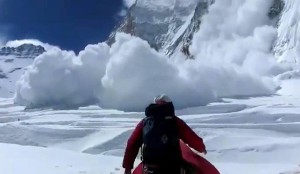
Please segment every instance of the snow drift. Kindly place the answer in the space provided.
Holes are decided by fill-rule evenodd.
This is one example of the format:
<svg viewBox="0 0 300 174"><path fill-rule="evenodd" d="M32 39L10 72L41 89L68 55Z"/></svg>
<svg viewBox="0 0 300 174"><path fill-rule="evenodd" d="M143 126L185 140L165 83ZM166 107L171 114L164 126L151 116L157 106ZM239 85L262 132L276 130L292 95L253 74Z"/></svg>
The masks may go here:
<svg viewBox="0 0 300 174"><path fill-rule="evenodd" d="M276 38L276 31L267 15L268 10L272 4L271 0L264 1L256 0L251 1L241 0L218 0L211 6L208 14L204 16L199 32L195 34L191 51L196 59L184 61L182 54L172 59L151 48L147 42L130 35L118 33L116 37L116 41L111 48L103 43L96 45L90 45L77 56L72 52L68 52L57 49L53 49L37 58L27 72L23 75L18 83L15 98L15 102L19 104L32 107L51 106L58 106L71 107L98 103L102 108L112 108L130 111L141 111L157 94L166 93L173 99L176 106L180 108L204 105L217 100L222 97L269 95L274 93L277 87L271 78L284 71L277 63L271 52L273 44Z"/></svg>

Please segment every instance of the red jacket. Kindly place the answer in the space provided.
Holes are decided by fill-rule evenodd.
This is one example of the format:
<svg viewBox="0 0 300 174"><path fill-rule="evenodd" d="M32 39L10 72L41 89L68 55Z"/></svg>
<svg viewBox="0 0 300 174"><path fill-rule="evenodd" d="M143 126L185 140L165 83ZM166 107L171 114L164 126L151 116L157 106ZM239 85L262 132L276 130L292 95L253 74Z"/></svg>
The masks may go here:
<svg viewBox="0 0 300 174"><path fill-rule="evenodd" d="M123 161L123 167L128 170L132 169L133 167L134 162L139 150L143 143L142 136L143 132L143 121L140 121L128 141L127 144ZM202 139L182 120L180 118L176 117L176 119L179 131L179 137L180 139L191 147L199 152L204 152L205 150L205 146Z"/></svg>

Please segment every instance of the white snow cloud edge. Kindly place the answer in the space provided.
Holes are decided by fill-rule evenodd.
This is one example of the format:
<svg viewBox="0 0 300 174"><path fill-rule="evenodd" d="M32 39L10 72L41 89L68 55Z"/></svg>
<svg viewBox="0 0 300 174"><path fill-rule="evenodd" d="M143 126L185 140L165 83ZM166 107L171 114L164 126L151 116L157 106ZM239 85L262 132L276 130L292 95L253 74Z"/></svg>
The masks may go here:
<svg viewBox="0 0 300 174"><path fill-rule="evenodd" d="M171 59L151 48L147 42L139 38L122 33L117 33L115 43L110 47L104 43L89 45L77 55L72 52L63 51L58 48L50 50L36 58L34 62L18 82L15 95L15 103L31 107L57 106L62 107L75 107L98 103L102 108L111 108L129 111L142 111L146 105L152 101L153 97L161 93L166 93L172 98L177 108L183 108L204 105L218 100L222 97L251 96L268 95L274 94L278 87L272 78L285 70L276 62L270 50L276 35L276 31L269 22L267 16L254 20L253 16L266 12L271 5L271 0L264 1L262 5L260 0L254 0L250 2L245 0L234 0L234 4L228 2L231 0L215 1L210 11L203 19L200 31L195 34L191 51L196 59L185 61L180 55ZM229 10L219 10L225 5ZM250 4L252 11L244 8ZM243 27L242 31L239 26ZM236 13L238 18L236 21Z"/></svg>
<svg viewBox="0 0 300 174"><path fill-rule="evenodd" d="M5 45L5 46L10 47L17 47L23 44L32 44L37 46L41 46L45 48L45 50L55 49L59 49L59 47L57 46L51 45L47 43L42 42L36 39L23 39L21 40L15 40L7 41Z"/></svg>

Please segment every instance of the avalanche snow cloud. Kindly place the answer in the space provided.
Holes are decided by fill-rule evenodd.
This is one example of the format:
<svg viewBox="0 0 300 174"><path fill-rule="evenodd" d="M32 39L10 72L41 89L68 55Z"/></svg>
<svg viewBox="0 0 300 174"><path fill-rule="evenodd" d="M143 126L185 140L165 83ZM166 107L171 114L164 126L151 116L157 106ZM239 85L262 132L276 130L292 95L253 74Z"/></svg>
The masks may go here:
<svg viewBox="0 0 300 174"><path fill-rule="evenodd" d="M271 51L277 36L277 29L273 27L267 13L273 2L273 0L267 0L263 1L259 0L220 0L215 2L211 7L208 15L204 16L203 22L201 26L201 30L197 33L195 35L191 49L192 54L196 55L197 59L203 62L209 61L213 64L228 63L232 66L237 66L253 74L266 76L271 75L276 75L282 72L282 70L277 63Z"/></svg>
<svg viewBox="0 0 300 174"><path fill-rule="evenodd" d="M138 38L132 37L128 35L118 34L116 44L113 45L111 49L111 57L106 68L106 75L102 78L102 82L104 89L104 93L100 96L101 106L110 107L127 110L142 110L148 103L152 101L153 97L161 93L166 93L172 97L176 105L181 108L183 107L203 105L215 100L216 98L212 90L208 89L207 86L197 85L182 76L180 71L176 65L163 55L150 48L148 43Z"/></svg>
<svg viewBox="0 0 300 174"><path fill-rule="evenodd" d="M28 67L28 69L21 77L17 84L15 98L16 103L30 107L44 107L48 106L65 107L75 107L83 105L93 104L97 102L97 93L101 88L101 78L105 72L105 66L108 60L109 54L109 47L105 44L100 44L96 45L90 45L85 48L85 50L80 52L77 57L74 52L69 52L58 49L52 49L43 54L35 59L32 65Z"/></svg>
<svg viewBox="0 0 300 174"><path fill-rule="evenodd" d="M147 42L130 35L118 33L116 37L116 41L111 48L104 43L87 46L79 55L58 49L53 49L38 57L18 82L15 97L16 103L30 107L54 106L69 107L80 106L97 103L104 108L112 108L130 111L141 111L157 94L166 93L173 99L176 106L180 108L204 105L217 100L221 97L269 95L274 93L277 86L273 82L272 77L282 72L282 68L277 64L270 50L276 37L276 30L272 25L267 16L268 10L272 4L271 0L262 1L258 0L217 0L210 8L209 13L203 18L200 30L195 34L191 51L196 58L195 60L181 61L177 59L171 59L151 48Z"/></svg>
<svg viewBox="0 0 300 174"><path fill-rule="evenodd" d="M180 72L176 65L165 57L150 47L147 42L135 37L121 33L116 36L117 42L110 48L104 43L96 45L90 45L77 56L72 52L57 50L51 50L36 58L33 64L21 78L18 83L15 98L16 103L30 107L41 107L48 106L71 107L99 103L101 107L108 108L114 108L132 111L140 111L151 101L153 97L160 93L168 93L175 100L178 107L183 107L203 105L216 99L215 93L204 85L196 85L192 82L180 76Z"/></svg>

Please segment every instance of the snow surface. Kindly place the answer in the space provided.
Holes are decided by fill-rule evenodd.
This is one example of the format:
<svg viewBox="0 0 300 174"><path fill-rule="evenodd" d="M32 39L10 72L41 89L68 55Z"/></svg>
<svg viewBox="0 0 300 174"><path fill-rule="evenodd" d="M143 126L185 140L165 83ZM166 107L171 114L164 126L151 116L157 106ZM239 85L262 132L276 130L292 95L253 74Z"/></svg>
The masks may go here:
<svg viewBox="0 0 300 174"><path fill-rule="evenodd" d="M27 174L54 173L72 174L76 173L93 174L99 173L104 174L120 174L124 172L121 166L122 159L126 142L137 122L144 117L142 112L126 112L115 110L103 110L96 106L84 107L77 110L41 110L37 109L31 110L26 110L22 107L14 105L12 99L0 99L0 146L1 173L10 174L29 173ZM300 80L284 80L282 84L282 88L277 95L266 97L253 97L238 99L226 99L222 102L213 103L207 106L188 108L175 112L190 125L197 134L203 137L208 151L206 158L212 162L219 169L222 174L250 174L254 173L261 174L287 174L291 171L296 171L300 162L299 156L300 150L300 95L293 95L300 84Z"/></svg>
<svg viewBox="0 0 300 174"><path fill-rule="evenodd" d="M120 162L119 158L111 157L95 156L83 154L80 154L68 151L53 149L49 149L33 147L27 147L15 145L0 144L0 150L1 156L0 160L1 164L1 173L8 174L55 174L94 174L98 173L105 174L116 174L111 172L115 170L113 166L117 166ZM110 161L110 166L103 167L102 165L108 161Z"/></svg>

